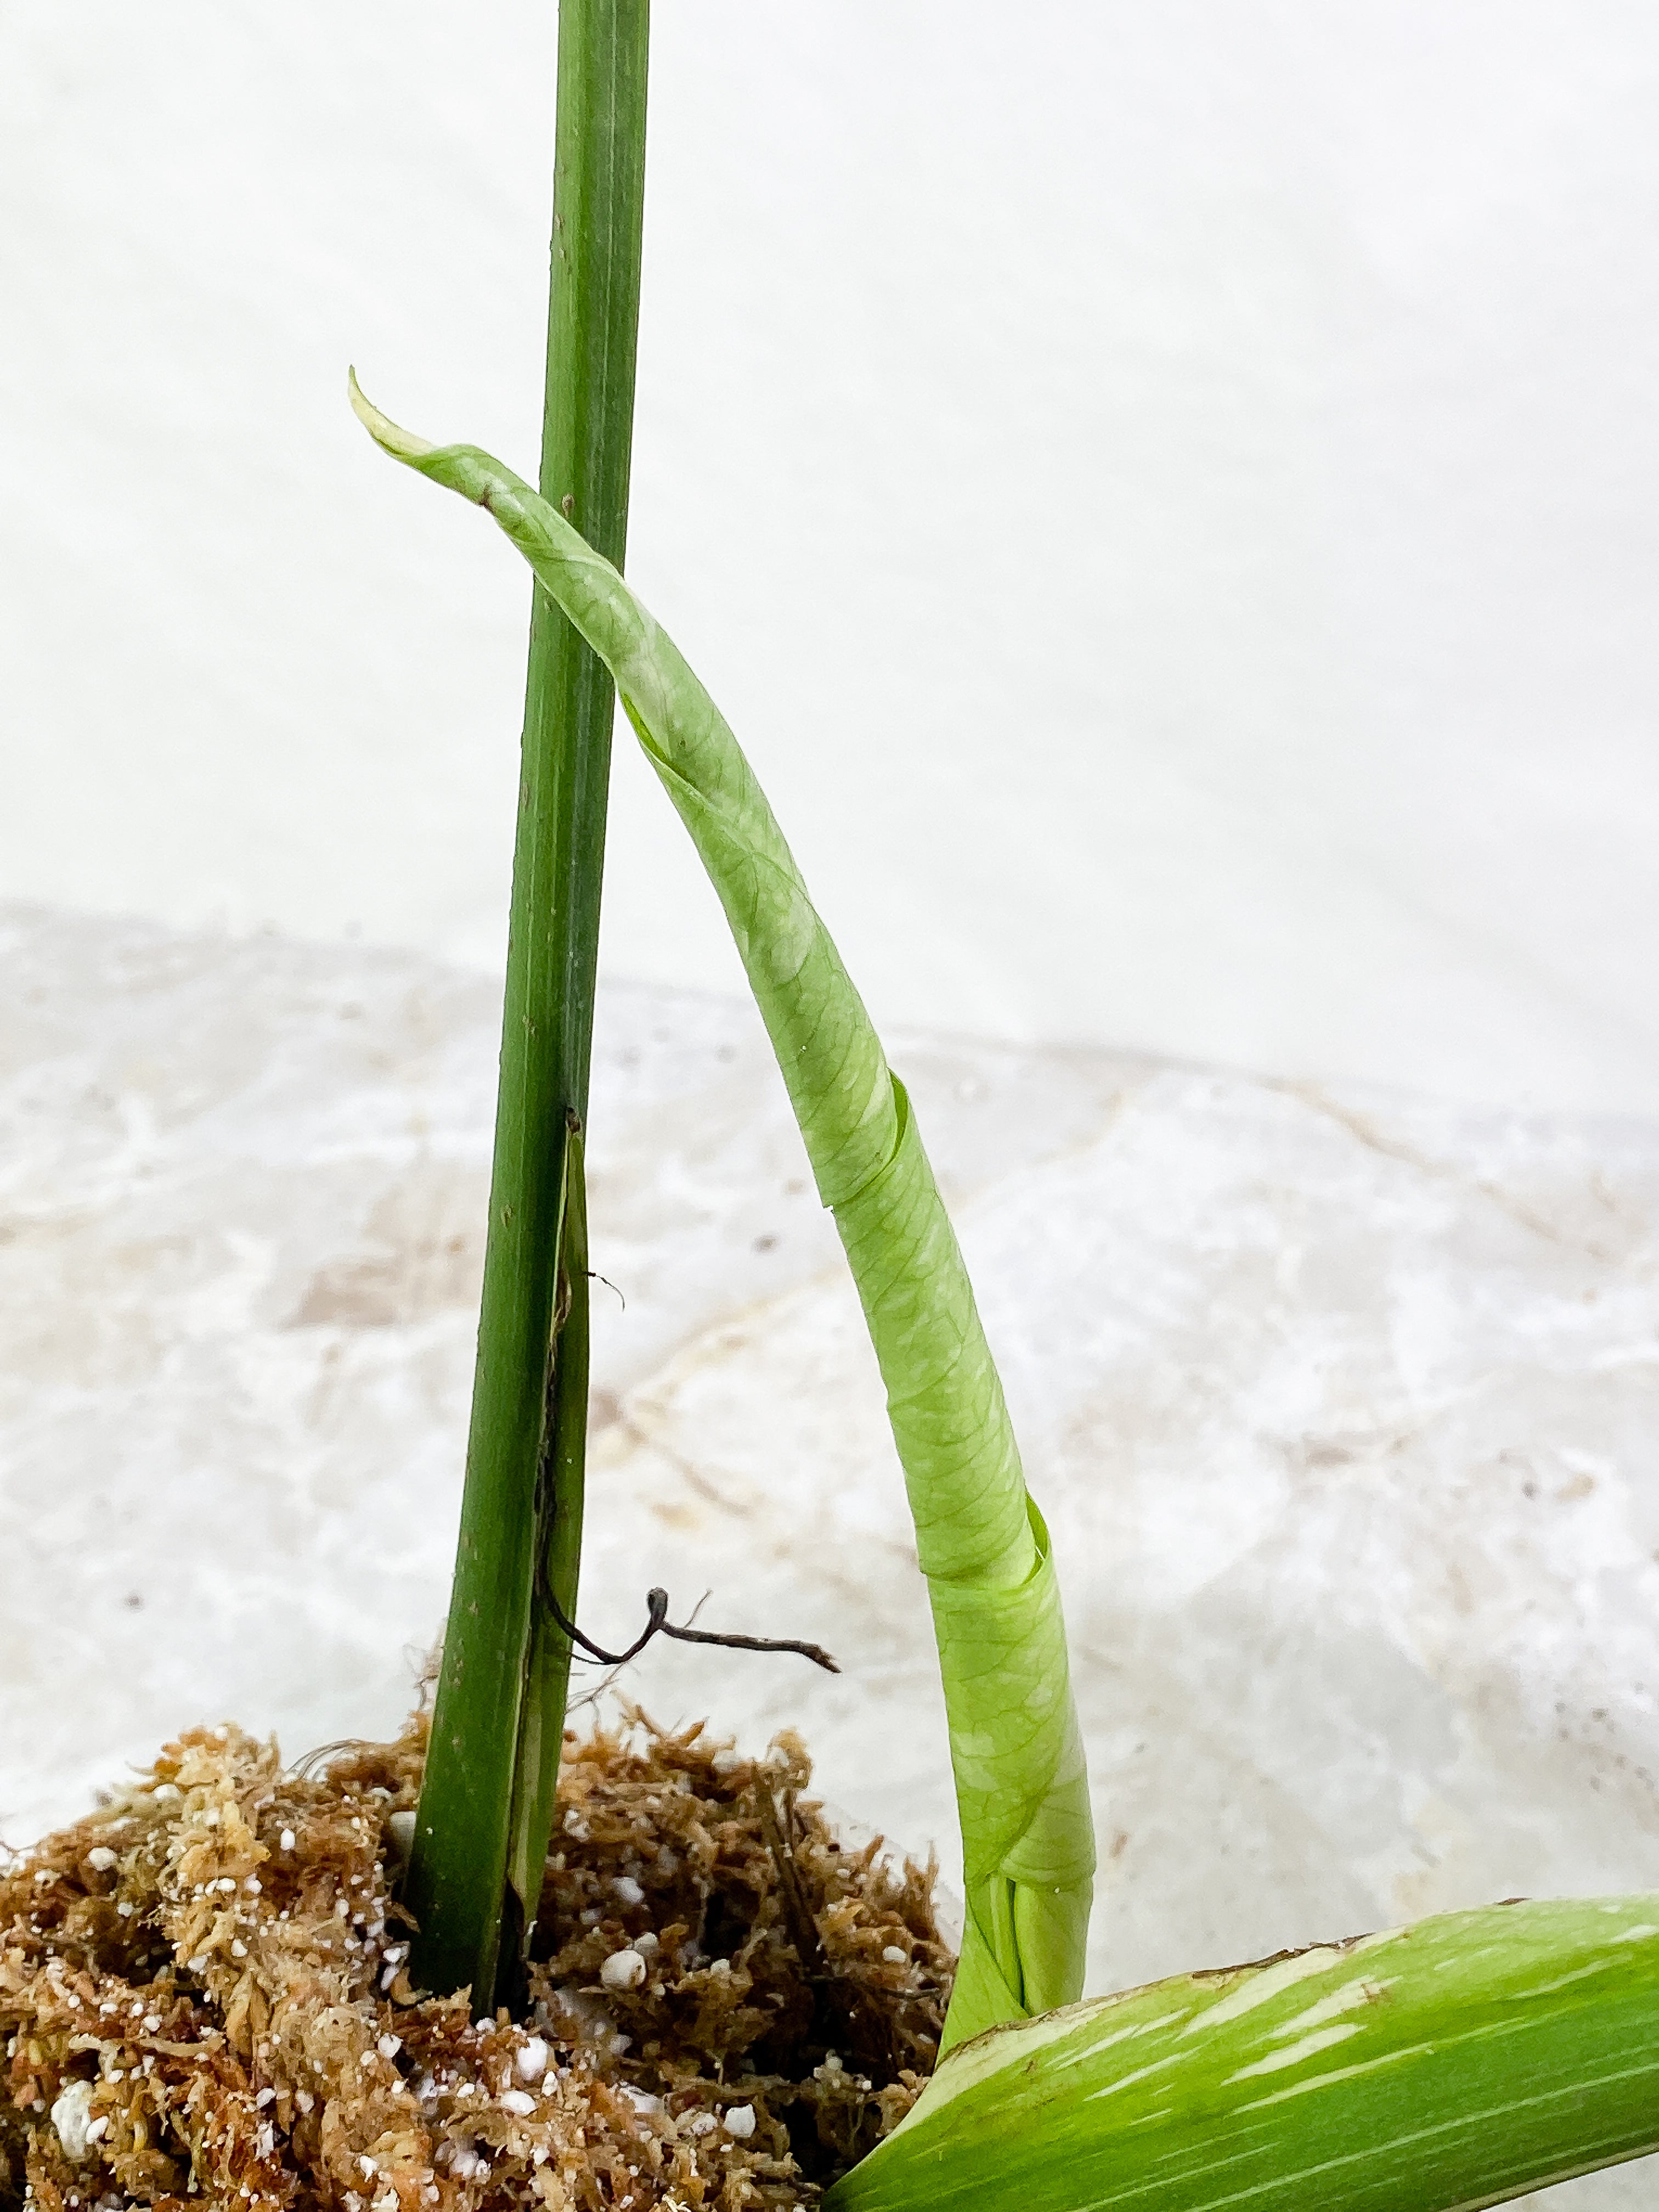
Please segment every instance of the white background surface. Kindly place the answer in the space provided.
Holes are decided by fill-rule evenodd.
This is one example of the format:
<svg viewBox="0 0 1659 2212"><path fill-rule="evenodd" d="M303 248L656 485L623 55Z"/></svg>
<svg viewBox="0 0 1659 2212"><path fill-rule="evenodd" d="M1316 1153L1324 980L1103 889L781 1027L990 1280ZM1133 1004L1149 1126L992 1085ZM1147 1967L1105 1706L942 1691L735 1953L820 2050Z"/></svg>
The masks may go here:
<svg viewBox="0 0 1659 2212"><path fill-rule="evenodd" d="M1659 572L1659 20L1645 0L659 0L631 569L744 735L877 1012L1004 1036L1066 1038L1550 1106L1659 1109L1656 589ZM10 3L0 15L1 888L70 905L368 938L493 963L502 933L526 581L484 523L375 457L343 405L348 358L378 400L424 433L477 438L525 467L535 452L550 157L552 1ZM620 757L605 959L617 975L735 988L720 920L638 762Z"/></svg>

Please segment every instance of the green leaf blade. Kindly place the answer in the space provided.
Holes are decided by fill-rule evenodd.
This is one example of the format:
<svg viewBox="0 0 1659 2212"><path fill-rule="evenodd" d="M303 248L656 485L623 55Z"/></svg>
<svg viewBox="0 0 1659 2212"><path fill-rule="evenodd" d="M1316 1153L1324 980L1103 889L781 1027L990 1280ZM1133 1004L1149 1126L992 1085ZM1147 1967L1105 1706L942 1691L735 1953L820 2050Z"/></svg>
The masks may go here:
<svg viewBox="0 0 1659 2212"><path fill-rule="evenodd" d="M824 2212L1468 2212L1659 2148L1659 1896L1490 1907L1225 1972L1184 1976L981 2037L948 2057L904 2124L830 2192Z"/></svg>

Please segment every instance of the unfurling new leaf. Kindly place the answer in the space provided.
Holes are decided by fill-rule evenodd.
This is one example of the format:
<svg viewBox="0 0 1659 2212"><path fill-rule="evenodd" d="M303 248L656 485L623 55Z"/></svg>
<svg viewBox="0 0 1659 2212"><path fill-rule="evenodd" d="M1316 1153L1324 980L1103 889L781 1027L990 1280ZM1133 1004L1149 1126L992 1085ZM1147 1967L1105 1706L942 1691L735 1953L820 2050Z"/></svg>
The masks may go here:
<svg viewBox="0 0 1659 2212"><path fill-rule="evenodd" d="M945 2045L1071 2001L1079 1990L1094 1858L1083 1748L1071 1692L1060 1595L1046 1530L1027 1493L1014 1435L960 1254L907 1100L736 738L682 656L611 565L524 482L477 447L433 447L402 431L364 401L353 380L353 405L385 451L489 510L611 674L631 724L688 829L720 898L779 1060L822 1196L838 1224L879 1364L933 1610L962 1829L969 1921Z"/></svg>

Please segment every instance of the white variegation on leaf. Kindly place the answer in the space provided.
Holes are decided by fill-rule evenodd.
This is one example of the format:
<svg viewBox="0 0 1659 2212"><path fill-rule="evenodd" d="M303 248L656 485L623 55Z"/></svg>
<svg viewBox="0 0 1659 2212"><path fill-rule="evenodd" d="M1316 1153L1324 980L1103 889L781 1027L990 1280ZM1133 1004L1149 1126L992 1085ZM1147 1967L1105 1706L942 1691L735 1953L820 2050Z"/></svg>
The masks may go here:
<svg viewBox="0 0 1659 2212"><path fill-rule="evenodd" d="M1232 1970L1183 1976L988 2033L951 2052L902 2126L830 2191L824 2212L1468 2212L1659 2147L1659 1896L1490 1906Z"/></svg>

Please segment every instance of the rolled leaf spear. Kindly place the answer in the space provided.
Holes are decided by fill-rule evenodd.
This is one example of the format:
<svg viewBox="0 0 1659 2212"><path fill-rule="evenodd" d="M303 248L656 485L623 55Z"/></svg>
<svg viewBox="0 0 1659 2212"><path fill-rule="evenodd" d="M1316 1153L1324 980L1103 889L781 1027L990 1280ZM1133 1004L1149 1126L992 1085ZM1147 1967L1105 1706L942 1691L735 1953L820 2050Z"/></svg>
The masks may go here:
<svg viewBox="0 0 1659 2212"><path fill-rule="evenodd" d="M478 447L432 446L399 428L367 401L352 374L351 404L384 452L488 511L611 675L629 722L690 835L724 908L786 1082L821 1197L836 1220L881 1370L931 1602L945 1692L963 1851L967 1926L943 2049L1001 2023L1036 2015L1079 1996L1095 1862L1085 1764L1072 1692L1058 1583L1045 1526L1028 1493L1009 1415L962 1258L907 1099L734 734L677 648L613 568L530 485Z"/></svg>

